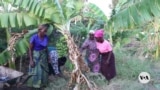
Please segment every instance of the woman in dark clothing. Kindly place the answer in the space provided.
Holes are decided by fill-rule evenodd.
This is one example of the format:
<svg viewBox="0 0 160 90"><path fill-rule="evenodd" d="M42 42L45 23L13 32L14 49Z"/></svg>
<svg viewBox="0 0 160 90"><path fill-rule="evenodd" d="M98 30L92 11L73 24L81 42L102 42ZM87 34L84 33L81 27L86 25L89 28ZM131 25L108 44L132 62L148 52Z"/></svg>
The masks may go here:
<svg viewBox="0 0 160 90"><path fill-rule="evenodd" d="M28 81L28 85L29 87L40 88L47 85L48 83L48 71L49 73L48 64L48 54L47 56L48 52L47 50L48 40L48 36L46 34L47 30L49 27L49 25L47 24L43 24L38 27L38 33L34 34L30 39L29 55L30 57L29 71L29 75L33 75L32 76Z"/></svg>
<svg viewBox="0 0 160 90"><path fill-rule="evenodd" d="M101 28L99 31L98 29L95 33L95 37L97 42L96 41L97 49L98 49L100 53L101 63L101 72L105 77L108 81L109 81L116 76L115 60L115 59L114 55L112 51L112 47L110 43L106 40L103 38L104 34L104 32Z"/></svg>

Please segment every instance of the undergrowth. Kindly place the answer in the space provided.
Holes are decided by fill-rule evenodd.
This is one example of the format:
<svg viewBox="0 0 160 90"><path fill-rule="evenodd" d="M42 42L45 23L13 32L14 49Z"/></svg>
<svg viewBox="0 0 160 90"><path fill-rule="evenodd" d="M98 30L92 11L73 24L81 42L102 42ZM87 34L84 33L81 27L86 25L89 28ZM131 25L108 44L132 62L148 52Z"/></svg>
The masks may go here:
<svg viewBox="0 0 160 90"><path fill-rule="evenodd" d="M126 51L120 50L115 50L116 67L117 71L117 77L123 79L133 80L138 79L138 75L142 72L147 72L151 74L152 73L151 68L151 62L147 60L141 60L137 57L136 56L132 56L128 53L124 52Z"/></svg>

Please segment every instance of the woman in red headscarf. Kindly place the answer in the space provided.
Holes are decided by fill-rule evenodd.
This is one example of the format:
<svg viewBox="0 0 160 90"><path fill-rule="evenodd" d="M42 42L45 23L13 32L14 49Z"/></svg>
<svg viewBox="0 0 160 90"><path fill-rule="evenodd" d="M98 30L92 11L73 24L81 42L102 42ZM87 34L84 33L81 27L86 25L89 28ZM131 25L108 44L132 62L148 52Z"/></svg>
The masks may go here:
<svg viewBox="0 0 160 90"><path fill-rule="evenodd" d="M100 53L101 63L101 69L100 69L102 74L104 75L106 79L110 82L110 80L116 76L115 60L115 59L114 55L112 51L112 47L110 43L106 40L103 38L104 34L104 30L100 29L101 30L97 30L94 35L96 39L96 43L97 49L98 49Z"/></svg>

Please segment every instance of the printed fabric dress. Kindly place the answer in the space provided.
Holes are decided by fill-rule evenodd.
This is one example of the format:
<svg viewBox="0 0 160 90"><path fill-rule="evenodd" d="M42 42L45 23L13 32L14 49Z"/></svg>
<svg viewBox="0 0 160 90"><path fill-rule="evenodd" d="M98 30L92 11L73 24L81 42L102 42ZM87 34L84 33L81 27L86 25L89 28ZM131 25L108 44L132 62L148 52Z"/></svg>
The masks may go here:
<svg viewBox="0 0 160 90"><path fill-rule="evenodd" d="M54 47L48 47L49 55L51 61L51 65L53 69L55 74L59 74L60 73L59 69L60 70L58 66L58 53L56 48Z"/></svg>
<svg viewBox="0 0 160 90"><path fill-rule="evenodd" d="M85 41L82 46L82 48L85 48L86 50L86 62L92 72L99 72L100 68L100 64L99 57L98 58L99 54L98 50L96 46L96 42L97 41L88 39L86 40Z"/></svg>

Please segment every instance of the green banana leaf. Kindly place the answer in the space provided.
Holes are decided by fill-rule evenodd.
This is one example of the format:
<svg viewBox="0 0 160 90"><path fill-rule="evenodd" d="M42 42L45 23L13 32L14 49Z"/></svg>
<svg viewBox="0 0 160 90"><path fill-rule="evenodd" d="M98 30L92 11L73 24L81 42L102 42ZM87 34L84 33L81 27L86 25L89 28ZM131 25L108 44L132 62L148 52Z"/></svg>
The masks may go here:
<svg viewBox="0 0 160 90"><path fill-rule="evenodd" d="M75 11L77 10L81 10L82 6L83 8L83 3L79 0L74 0L71 2L76 2L76 4L69 2L66 0L63 1L67 3L66 4L58 2L60 1L58 0L52 0L40 1L39 3L39 0L9 0L10 3L15 7L19 7L19 12L6 12L0 13L0 27L5 28L25 28L31 26L38 26L39 23L51 23L51 24L55 23L60 25L61 23L63 27L63 23L64 24L73 17L77 15L81 11ZM16 52L15 50L16 56L24 55L23 54L27 52L28 48L28 40L30 36L36 32L37 31L31 30L29 30L29 33L28 33L20 40L16 43L16 48L15 46ZM9 60L10 60L10 55L8 51L6 50L5 50L1 53L0 54L0 65L4 64L5 63ZM48 31L47 35L48 34L52 33L53 27ZM54 3L51 3L52 2ZM71 7L72 6L74 7Z"/></svg>
<svg viewBox="0 0 160 90"><path fill-rule="evenodd" d="M14 0L13 6L17 6L23 8L24 10L25 12L25 10L29 13L31 13L40 18L44 18L42 19L59 24L63 24L65 23L73 17L80 13L81 8L82 10L83 4L82 0L70 0L70 2L66 1L68 0L63 0L63 4L60 3L59 0L46 0L45 2L42 0L43 1L33 0Z"/></svg>
<svg viewBox="0 0 160 90"><path fill-rule="evenodd" d="M37 31L37 29L33 29L35 30L29 30L29 32L21 39L16 43L15 48L16 51L15 52L16 56L20 56L24 54L28 51L29 44L29 40L30 36L36 33ZM8 62L8 59L9 61L11 57L10 56L9 50L8 52L7 49L5 50L1 53L0 54L0 65L2 65ZM47 35L51 35L52 31L53 31L53 27L51 25L48 30Z"/></svg>
<svg viewBox="0 0 160 90"><path fill-rule="evenodd" d="M37 26L38 24L38 19L30 16L26 13L15 13L17 12L10 13L6 13L2 12L4 13L0 13L0 27L3 28L9 28L10 27L14 28L17 27L15 28L20 27L27 27L33 25Z"/></svg>
<svg viewBox="0 0 160 90"><path fill-rule="evenodd" d="M113 27L114 30L118 30L129 29L140 26L144 25L146 23L151 21L155 17L160 17L160 0L142 0L137 3L132 5L127 8L122 10L123 11L120 11L114 15L112 17L108 22L107 25L108 28Z"/></svg>

